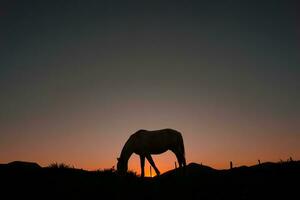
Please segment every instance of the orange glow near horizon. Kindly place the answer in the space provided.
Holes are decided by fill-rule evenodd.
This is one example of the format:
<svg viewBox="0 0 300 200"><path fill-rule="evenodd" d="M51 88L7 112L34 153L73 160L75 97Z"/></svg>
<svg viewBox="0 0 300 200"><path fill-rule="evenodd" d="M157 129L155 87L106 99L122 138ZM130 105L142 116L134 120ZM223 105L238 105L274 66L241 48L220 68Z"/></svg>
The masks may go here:
<svg viewBox="0 0 300 200"><path fill-rule="evenodd" d="M72 113L68 121L50 120L47 116L43 117L39 116L24 120L14 127L8 126L4 130L10 133L1 147L0 158L0 163L5 163L17 160L22 160L36 162L45 167L54 162L67 164L75 167L89 170L106 169L115 166L122 148L129 136L139 128L153 130L162 127L171 127L182 132L185 146L187 163L193 162L209 166L218 169L225 169L229 167L229 162L233 161L234 166L249 165L256 165L259 158L263 162L285 160L291 156L294 160L299 159L300 151L296 134L299 128L297 123L290 125L285 120L281 123L271 120L260 121L256 116L243 119L237 115L223 113L219 111L217 116L207 113L217 113L208 107L201 109L204 116L199 115L195 118L195 108L179 108L170 104L167 108L163 103L159 108L159 104L154 106L159 110L166 110L160 113L181 113L180 117L174 114L169 116L159 115L155 117L153 112L145 111L144 105L133 102L119 107L125 107L119 115L106 116L108 123L100 128L97 120L99 113L80 112L80 116ZM159 155L153 155L153 159L161 173L173 169L176 158L174 154L169 151ZM139 157L133 154L129 161L128 169L140 173L140 164ZM150 175L148 162L146 159L145 170L146 177ZM281 133L287 131L291 131L290 137L284 137ZM137 113L130 112L133 108L134 103ZM44 135L35 135L34 133L44 133ZM14 135L18 136L18 140L14 140ZM153 177L156 172L152 169ZM138 128L133 124L140 124ZM144 116L143 120L138 116Z"/></svg>
<svg viewBox="0 0 300 200"><path fill-rule="evenodd" d="M221 105L206 98L187 98L181 96L172 101L166 97L159 99L150 99L144 96L135 98L129 97L123 97L122 101L113 96L109 106L98 107L98 102L76 102L80 105L87 105L80 107L75 103L63 107L59 106L54 110L50 110L44 113L36 112L22 118L18 117L14 121L1 125L1 132L7 133L1 136L0 147L0 163L5 163L16 160L22 160L36 162L45 167L54 162L67 164L79 168L91 170L110 168L116 165L116 159L119 155L123 146L130 135L140 129L154 130L164 128L172 128L182 132L185 146L187 163L194 162L220 169L228 168L230 160L236 166L256 164L259 158L261 162L285 160L292 156L296 161L300 155L299 139L300 121L296 116L274 116L269 113L258 113L258 111L239 107L233 102L223 100ZM153 157L158 168L162 173L174 168L175 156L170 152ZM138 157L133 155L129 161L129 169L140 173L140 162ZM149 176L149 164L146 160L145 172Z"/></svg>

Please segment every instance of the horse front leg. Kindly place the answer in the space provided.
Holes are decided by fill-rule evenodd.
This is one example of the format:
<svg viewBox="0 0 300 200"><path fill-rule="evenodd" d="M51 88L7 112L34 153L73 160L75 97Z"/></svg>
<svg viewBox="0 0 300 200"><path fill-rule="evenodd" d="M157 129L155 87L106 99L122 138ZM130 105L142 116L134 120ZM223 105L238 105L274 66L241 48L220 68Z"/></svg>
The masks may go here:
<svg viewBox="0 0 300 200"><path fill-rule="evenodd" d="M141 176L143 179L144 175L144 170L145 160L145 156L141 155L140 154L140 158L141 170Z"/></svg>
<svg viewBox="0 0 300 200"><path fill-rule="evenodd" d="M154 169L157 175L160 175L160 173L153 160L150 154L146 155L146 157L147 159Z"/></svg>

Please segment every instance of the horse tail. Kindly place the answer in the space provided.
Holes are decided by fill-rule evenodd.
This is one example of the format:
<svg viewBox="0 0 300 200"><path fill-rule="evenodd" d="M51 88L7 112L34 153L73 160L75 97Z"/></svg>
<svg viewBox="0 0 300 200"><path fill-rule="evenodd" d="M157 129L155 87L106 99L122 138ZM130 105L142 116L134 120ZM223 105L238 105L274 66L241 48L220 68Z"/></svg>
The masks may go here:
<svg viewBox="0 0 300 200"><path fill-rule="evenodd" d="M182 135L180 133L179 142L179 147L180 149L182 154L182 158L183 166L186 166L185 149Z"/></svg>

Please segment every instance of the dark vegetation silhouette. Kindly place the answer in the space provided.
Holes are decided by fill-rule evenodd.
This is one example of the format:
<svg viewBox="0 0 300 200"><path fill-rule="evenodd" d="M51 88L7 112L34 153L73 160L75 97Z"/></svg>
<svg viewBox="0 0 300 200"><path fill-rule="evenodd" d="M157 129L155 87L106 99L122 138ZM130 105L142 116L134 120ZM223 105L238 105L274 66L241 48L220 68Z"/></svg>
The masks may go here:
<svg viewBox="0 0 300 200"><path fill-rule="evenodd" d="M232 169L221 170L217 170L207 166L194 163L189 163L185 169L185 173L181 173L183 168L174 169L153 178L140 178L135 172L129 172L122 176L119 175L114 168L94 171L88 171L81 169L77 169L68 165L55 163L46 167L42 167L35 163L23 162L19 161L0 165L0 170L1 196L10 199L132 199L182 199L208 199L210 200L219 199L294 199L297 197L300 177L300 161L284 161L276 163L267 162L252 166L233 167Z"/></svg>
<svg viewBox="0 0 300 200"><path fill-rule="evenodd" d="M185 167L186 165L185 152L183 139L181 133L175 130L171 129L163 129L159 130L150 131L146 130L140 130L131 135L123 147L119 159L118 157L117 169L120 174L126 173L128 168L128 161L133 153L134 153L140 156L141 170L141 177L144 177L144 173L145 159L146 158L154 169L157 175L160 175L160 172L156 166L152 158L151 154L160 154L170 150L175 154L180 167Z"/></svg>
<svg viewBox="0 0 300 200"><path fill-rule="evenodd" d="M56 163L52 163L47 167L50 168L65 168L65 169L69 168L73 168L74 170L74 166L71 166L67 164L63 163L59 163L55 162Z"/></svg>
<svg viewBox="0 0 300 200"><path fill-rule="evenodd" d="M294 199L298 194L298 183L300 179L300 161L294 161L291 157L285 161L281 160L277 163L267 162L264 163L258 160L258 165L236 167L231 160L229 163L229 169L219 170L201 164L193 163L186 164L184 153L184 146L182 136L180 132L170 129L161 129L163 130L152 131L140 130L130 136L123 148L118 162L117 169L111 168L93 171L88 171L81 169L77 169L73 166L63 163L52 163L46 167L42 167L36 163L32 162L16 161L6 164L0 164L0 189L2 197L10 197L7 199L123 199L139 200L144 199L150 200L163 199L207 199L211 200L220 199L265 199ZM168 150L173 151L177 158L179 164L179 168L168 171L161 175L152 160L151 154L159 154ZM140 155L141 161L141 177L134 172L127 170L127 163L130 157L134 153ZM144 161L146 157L157 173L159 175L152 178L148 177L144 178Z"/></svg>

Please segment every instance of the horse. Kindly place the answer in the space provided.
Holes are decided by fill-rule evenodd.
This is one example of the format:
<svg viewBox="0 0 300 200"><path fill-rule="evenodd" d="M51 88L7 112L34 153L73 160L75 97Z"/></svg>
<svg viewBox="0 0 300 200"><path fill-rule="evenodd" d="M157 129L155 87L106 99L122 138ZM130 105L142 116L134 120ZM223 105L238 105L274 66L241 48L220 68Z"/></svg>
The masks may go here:
<svg viewBox="0 0 300 200"><path fill-rule="evenodd" d="M159 176L160 172L157 168L150 154L161 154L169 150L170 150L175 154L180 168L186 166L185 152L182 134L176 130L167 128L169 129L153 130L152 131L146 130L139 130L131 135L123 147L119 158L116 159L118 160L117 167L117 172L120 174L125 174L128 169L128 161L133 153L137 154L140 158L141 172L141 177L144 177L144 173L145 157L154 169L157 175Z"/></svg>

